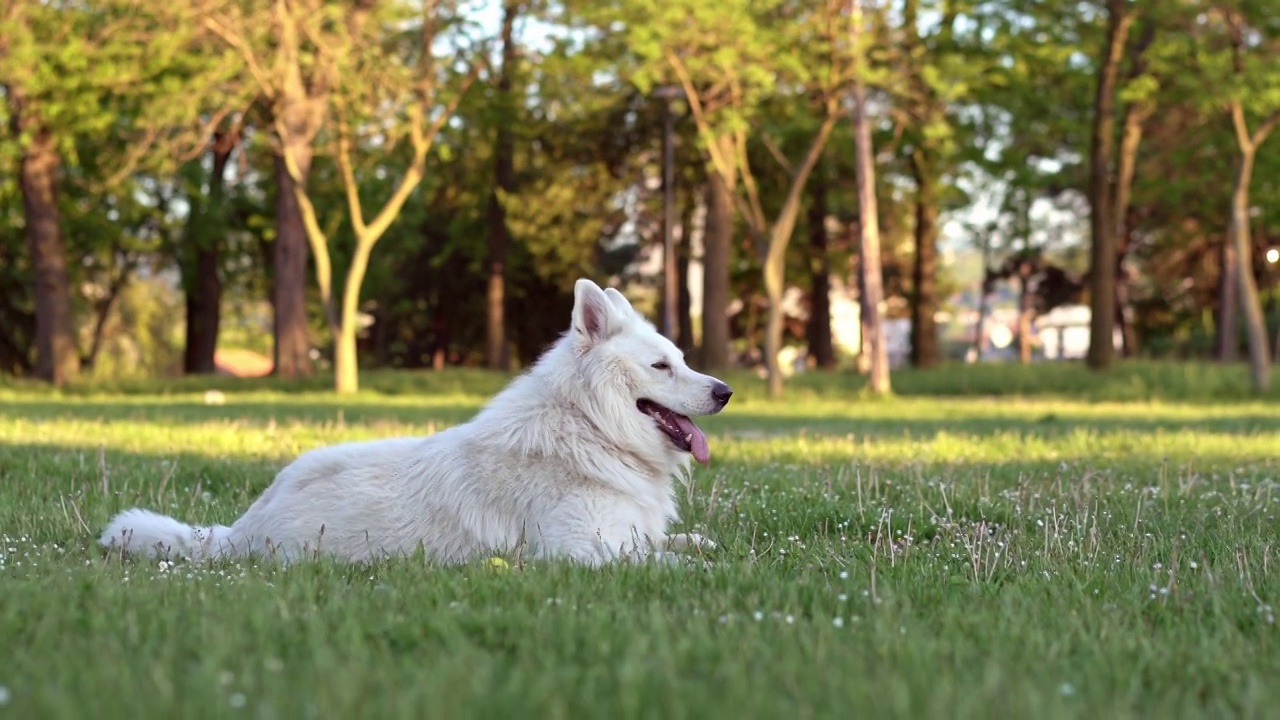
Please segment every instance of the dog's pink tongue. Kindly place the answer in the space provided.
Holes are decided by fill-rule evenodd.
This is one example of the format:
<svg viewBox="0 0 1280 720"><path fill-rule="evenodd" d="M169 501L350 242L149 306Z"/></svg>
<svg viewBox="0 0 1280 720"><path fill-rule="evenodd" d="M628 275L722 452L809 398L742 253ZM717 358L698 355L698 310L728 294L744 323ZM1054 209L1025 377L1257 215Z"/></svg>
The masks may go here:
<svg viewBox="0 0 1280 720"><path fill-rule="evenodd" d="M709 463L710 457L710 451L708 441L703 431L689 418L682 416L678 416L677 421L682 432L691 438L691 452L696 461L705 465Z"/></svg>

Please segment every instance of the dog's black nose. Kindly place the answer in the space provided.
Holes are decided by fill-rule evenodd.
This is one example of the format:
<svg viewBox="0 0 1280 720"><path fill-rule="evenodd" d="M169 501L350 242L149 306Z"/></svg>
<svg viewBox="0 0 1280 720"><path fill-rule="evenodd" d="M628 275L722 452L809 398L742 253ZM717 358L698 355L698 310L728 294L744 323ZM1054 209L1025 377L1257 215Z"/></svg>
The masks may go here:
<svg viewBox="0 0 1280 720"><path fill-rule="evenodd" d="M728 403L733 393L732 388L723 382L718 382L712 389L711 393L716 402L722 407Z"/></svg>

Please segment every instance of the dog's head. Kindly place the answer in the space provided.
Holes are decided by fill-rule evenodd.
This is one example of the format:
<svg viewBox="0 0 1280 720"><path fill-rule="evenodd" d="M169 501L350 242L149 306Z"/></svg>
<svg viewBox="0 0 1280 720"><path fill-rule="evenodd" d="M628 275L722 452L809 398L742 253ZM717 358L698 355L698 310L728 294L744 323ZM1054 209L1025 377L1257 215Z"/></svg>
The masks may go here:
<svg viewBox="0 0 1280 720"><path fill-rule="evenodd" d="M575 355L587 368L586 377L612 387L596 388L614 400L608 412L625 429L636 428L639 437L655 443L664 443L667 450L691 454L700 462L709 462L709 449L705 435L689 417L716 414L726 406L733 392L727 384L717 378L697 372L688 366L680 349L660 333L615 288L602 289L590 280L581 279L576 282L571 334Z"/></svg>

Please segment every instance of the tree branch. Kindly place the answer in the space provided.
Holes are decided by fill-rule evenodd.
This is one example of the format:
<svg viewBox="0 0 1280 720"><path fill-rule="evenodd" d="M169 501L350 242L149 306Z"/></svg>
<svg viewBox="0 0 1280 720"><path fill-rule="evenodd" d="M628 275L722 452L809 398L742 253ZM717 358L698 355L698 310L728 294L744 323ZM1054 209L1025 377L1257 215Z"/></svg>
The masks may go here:
<svg viewBox="0 0 1280 720"><path fill-rule="evenodd" d="M1262 122L1252 135L1252 142L1254 147L1256 147L1266 140L1269 135L1280 123L1280 110L1277 110Z"/></svg>
<svg viewBox="0 0 1280 720"><path fill-rule="evenodd" d="M213 17L205 17L204 23L205 27L220 37L230 46L239 52L263 93L270 100L275 98L275 89L270 74L262 67L245 39Z"/></svg>
<svg viewBox="0 0 1280 720"><path fill-rule="evenodd" d="M829 100L826 104L826 115L821 126L812 139L801 164L792 176L786 199L783 204L783 210L774 226L774 231L771 235L767 254L770 259L780 262L786 251L787 241L790 237L799 212L801 197L809 177L821 158L830 137L839 118L838 104Z"/></svg>
<svg viewBox="0 0 1280 720"><path fill-rule="evenodd" d="M742 177L745 192L751 213L747 220L761 236L767 235L769 224L759 194L758 186L749 162L748 151L748 141L745 129L739 123L734 131L734 136L738 167ZM742 107L741 90L735 73L731 69L725 68L729 81L732 106Z"/></svg>
<svg viewBox="0 0 1280 720"><path fill-rule="evenodd" d="M349 134L345 116L340 112L337 144L336 160L342 176L352 226L358 241L363 238L367 230L363 216L362 203L359 197L359 186L356 180L350 157L351 149Z"/></svg>
<svg viewBox="0 0 1280 720"><path fill-rule="evenodd" d="M727 154L720 144L720 140L711 127L707 117L708 113L684 63L675 53L668 51L664 54L682 86L698 131L706 146L713 170L721 177L730 192L735 207L746 222L753 238L762 238L766 228L756 224L753 209L736 189L738 177L738 170L730 160L736 161L737 153ZM726 139L733 139L726 135Z"/></svg>
<svg viewBox="0 0 1280 720"><path fill-rule="evenodd" d="M1244 113L1242 101L1235 99L1231 99L1228 107L1238 145L1242 151L1247 151L1253 148L1254 144L1248 129Z"/></svg>
<svg viewBox="0 0 1280 720"><path fill-rule="evenodd" d="M682 86L694 120L708 147L708 154L715 170L730 188L737 184L736 170L729 164L715 141L715 135L710 127L702 101L682 60L674 52L666 51L666 57Z"/></svg>
<svg viewBox="0 0 1280 720"><path fill-rule="evenodd" d="M774 140L767 133L761 133L761 140L771 155L788 175L792 175L794 170L790 162L785 156Z"/></svg>

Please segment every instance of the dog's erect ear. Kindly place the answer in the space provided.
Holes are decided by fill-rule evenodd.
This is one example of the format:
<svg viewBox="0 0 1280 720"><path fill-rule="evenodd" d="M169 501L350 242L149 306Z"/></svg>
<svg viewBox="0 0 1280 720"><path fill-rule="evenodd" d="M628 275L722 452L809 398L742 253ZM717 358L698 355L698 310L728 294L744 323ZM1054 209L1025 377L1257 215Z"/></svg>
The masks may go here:
<svg viewBox="0 0 1280 720"><path fill-rule="evenodd" d="M604 289L604 293L621 314L625 315L633 312L633 307L626 297L616 289L611 287Z"/></svg>
<svg viewBox="0 0 1280 720"><path fill-rule="evenodd" d="M573 330L592 343L601 341L611 336L617 329L619 321L619 314L613 303L602 289L591 280L583 278L576 281L574 290L575 300L572 318Z"/></svg>

